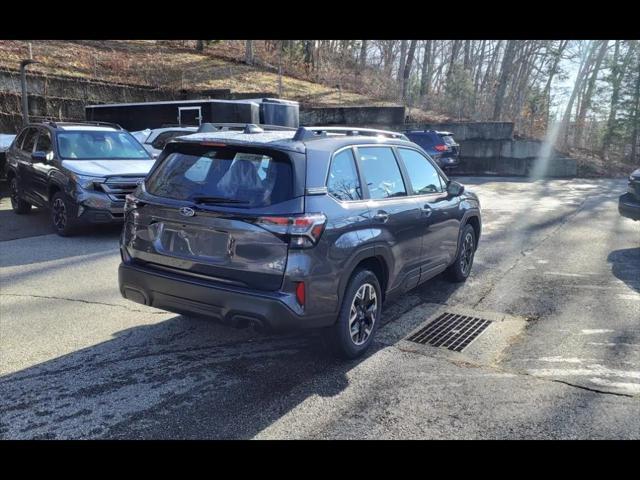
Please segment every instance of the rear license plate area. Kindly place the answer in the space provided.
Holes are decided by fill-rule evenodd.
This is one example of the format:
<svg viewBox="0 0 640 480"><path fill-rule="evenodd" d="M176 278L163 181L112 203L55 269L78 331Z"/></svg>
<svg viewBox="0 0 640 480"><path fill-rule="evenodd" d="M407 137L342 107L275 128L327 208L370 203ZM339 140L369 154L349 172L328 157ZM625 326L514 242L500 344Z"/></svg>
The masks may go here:
<svg viewBox="0 0 640 480"><path fill-rule="evenodd" d="M184 225L159 222L149 225L149 232L157 253L184 258L218 261L229 257L229 242L230 238L228 233L206 228L189 225Z"/></svg>

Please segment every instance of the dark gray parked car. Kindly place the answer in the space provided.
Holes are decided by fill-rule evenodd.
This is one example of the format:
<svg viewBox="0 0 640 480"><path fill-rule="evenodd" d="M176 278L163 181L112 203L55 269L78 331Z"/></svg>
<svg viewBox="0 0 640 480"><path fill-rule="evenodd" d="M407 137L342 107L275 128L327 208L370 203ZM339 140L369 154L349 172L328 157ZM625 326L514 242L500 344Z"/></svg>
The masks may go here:
<svg viewBox="0 0 640 480"><path fill-rule="evenodd" d="M81 226L88 224L122 222L124 217L124 200L126 195L134 190L155 163L141 144L130 134L117 125L97 123L45 122L25 126L7 151L7 175L10 185L11 204L15 214L28 214L33 206L50 209L52 226L59 235L66 236L76 233Z"/></svg>
<svg viewBox="0 0 640 480"><path fill-rule="evenodd" d="M322 327L336 352L351 359L365 352L379 326L382 301L408 290L444 271L456 282L468 278L482 228L478 197L447 177L421 149L401 134L376 130L341 128L264 129L250 125L181 137L168 144L144 182L127 199L121 246L122 262L118 271L121 294L131 300L175 312L216 317L233 324L250 324L275 328Z"/></svg>

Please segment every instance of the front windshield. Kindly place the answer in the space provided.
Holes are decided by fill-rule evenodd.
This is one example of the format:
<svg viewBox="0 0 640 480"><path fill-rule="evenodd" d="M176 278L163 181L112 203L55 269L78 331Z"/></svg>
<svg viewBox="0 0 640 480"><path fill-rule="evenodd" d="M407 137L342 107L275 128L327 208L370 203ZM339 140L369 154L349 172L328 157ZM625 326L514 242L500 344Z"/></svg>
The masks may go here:
<svg viewBox="0 0 640 480"><path fill-rule="evenodd" d="M66 159L90 160L97 159L150 159L149 155L142 145L129 133L125 131L104 131L92 130L90 131L71 131L59 132L57 136L59 151L61 158Z"/></svg>

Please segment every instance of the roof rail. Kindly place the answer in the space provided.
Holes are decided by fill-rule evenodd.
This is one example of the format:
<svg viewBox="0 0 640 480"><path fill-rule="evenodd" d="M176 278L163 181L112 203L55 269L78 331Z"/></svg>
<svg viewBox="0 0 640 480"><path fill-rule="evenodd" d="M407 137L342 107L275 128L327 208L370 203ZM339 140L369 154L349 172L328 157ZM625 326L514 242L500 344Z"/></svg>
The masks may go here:
<svg viewBox="0 0 640 480"><path fill-rule="evenodd" d="M63 122L47 121L47 123L56 128L60 125L89 125L104 126L108 126L120 130L125 130L118 124L110 122L94 121L87 121L67 122Z"/></svg>
<svg viewBox="0 0 640 480"><path fill-rule="evenodd" d="M275 125L269 125L246 123L214 123L208 122L202 124L198 130L198 133L207 132L214 132L224 130L242 130L246 133L262 133L258 130L265 131L295 131L295 128Z"/></svg>
<svg viewBox="0 0 640 480"><path fill-rule="evenodd" d="M299 127L293 139L295 141L306 141L326 137L330 134L341 134L347 136L380 136L404 140L408 138L402 133L376 129L353 127L309 127Z"/></svg>

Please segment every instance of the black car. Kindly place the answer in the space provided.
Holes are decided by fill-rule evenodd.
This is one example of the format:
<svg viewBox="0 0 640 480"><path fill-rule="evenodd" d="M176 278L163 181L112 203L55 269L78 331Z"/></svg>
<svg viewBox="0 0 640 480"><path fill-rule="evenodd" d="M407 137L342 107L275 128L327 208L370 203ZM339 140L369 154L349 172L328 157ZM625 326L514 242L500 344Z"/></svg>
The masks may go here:
<svg viewBox="0 0 640 480"><path fill-rule="evenodd" d="M366 350L379 326L382 302L407 291L444 271L454 281L465 281L469 275L482 229L478 197L449 179L421 148L398 133L365 129L313 127L271 130L251 125L181 137L168 143L144 182L127 198L124 227L121 240L120 290L124 298L170 311L214 317L236 325L250 324L278 329L313 327L322 328L336 351L345 357L356 357Z"/></svg>
<svg viewBox="0 0 640 480"><path fill-rule="evenodd" d="M640 220L640 168L630 175L627 193L623 194L619 199L619 212L622 216L638 221Z"/></svg>
<svg viewBox="0 0 640 480"><path fill-rule="evenodd" d="M459 165L460 145L453 139L453 133L445 131L427 130L410 130L403 133L412 141L424 149L439 166L447 171Z"/></svg>
<svg viewBox="0 0 640 480"><path fill-rule="evenodd" d="M50 208L52 223L57 233L63 236L74 234L82 224L122 222L126 194L132 192L148 172L154 163L150 155L132 135L118 126L111 124L62 123L47 122L25 126L6 152L7 162L7 176L10 186L12 209L17 214L27 214L33 206Z"/></svg>

